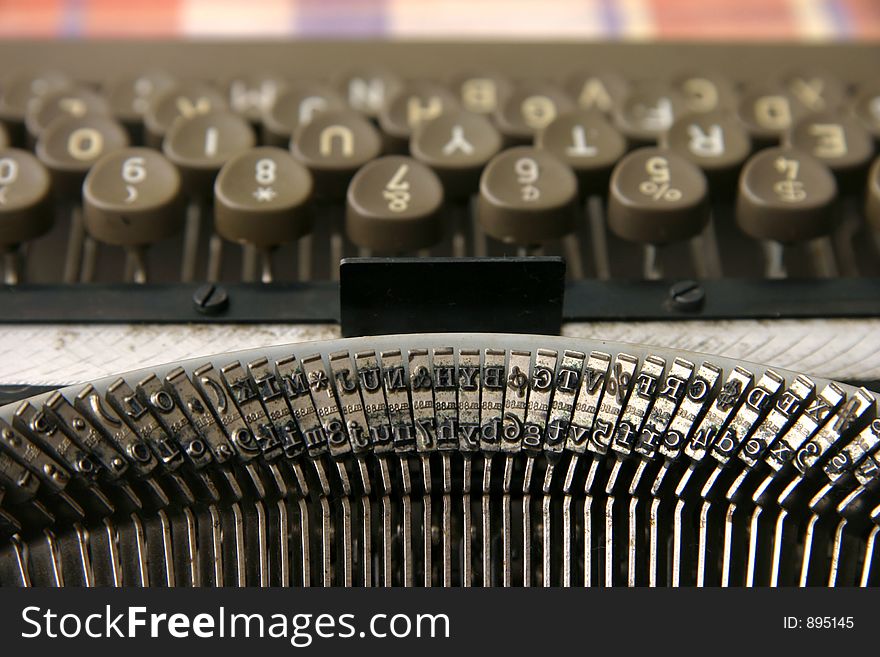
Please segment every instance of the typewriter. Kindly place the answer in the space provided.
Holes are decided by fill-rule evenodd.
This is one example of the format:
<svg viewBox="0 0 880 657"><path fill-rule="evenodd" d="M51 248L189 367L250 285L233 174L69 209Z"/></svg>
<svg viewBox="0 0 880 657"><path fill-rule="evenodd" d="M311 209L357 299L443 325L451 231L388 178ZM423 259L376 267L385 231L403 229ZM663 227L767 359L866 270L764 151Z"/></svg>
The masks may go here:
<svg viewBox="0 0 880 657"><path fill-rule="evenodd" d="M6 76L0 85L0 243L3 247L0 439L0 585L9 586L870 586L880 582L875 545L880 525L880 420L877 415L880 341L880 49L870 44L282 42L128 42L0 41Z"/></svg>

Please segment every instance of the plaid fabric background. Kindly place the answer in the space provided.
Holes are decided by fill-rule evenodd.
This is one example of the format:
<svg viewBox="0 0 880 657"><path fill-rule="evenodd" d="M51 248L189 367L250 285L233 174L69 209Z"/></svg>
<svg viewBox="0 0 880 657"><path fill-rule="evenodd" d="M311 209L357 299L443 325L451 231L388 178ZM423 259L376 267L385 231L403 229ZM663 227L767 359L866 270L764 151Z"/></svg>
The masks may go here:
<svg viewBox="0 0 880 657"><path fill-rule="evenodd" d="M61 37L219 37L298 36L309 37L516 38L736 39L880 39L880 0L0 0L0 37Z"/></svg>

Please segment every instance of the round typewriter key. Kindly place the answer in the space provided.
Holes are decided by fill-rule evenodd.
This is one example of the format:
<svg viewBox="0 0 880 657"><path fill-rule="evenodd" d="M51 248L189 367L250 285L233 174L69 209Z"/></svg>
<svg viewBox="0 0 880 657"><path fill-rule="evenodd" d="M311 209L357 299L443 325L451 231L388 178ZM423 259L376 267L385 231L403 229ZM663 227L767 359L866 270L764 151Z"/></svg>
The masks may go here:
<svg viewBox="0 0 880 657"><path fill-rule="evenodd" d="M50 195L51 182L49 172L31 153L16 149L2 149L0 153L0 245L8 248L36 238L48 232L53 222L53 214L47 206Z"/></svg>
<svg viewBox="0 0 880 657"><path fill-rule="evenodd" d="M600 112L587 110L578 110L562 114L537 134L536 147L549 151L572 168L577 176L581 193L604 191L607 187L608 178L613 167L626 151L626 142L622 136Z"/></svg>
<svg viewBox="0 0 880 657"><path fill-rule="evenodd" d="M261 248L273 247L294 240L311 231L312 219L308 204L312 191L312 175L286 151L273 147L260 147L239 154L224 165L217 177L214 188L215 229L225 239L244 244L252 244Z"/></svg>
<svg viewBox="0 0 880 657"><path fill-rule="evenodd" d="M793 71L784 77L782 84L796 102L805 110L811 112L824 112L836 110L843 102L846 95L846 89L841 79L818 71Z"/></svg>
<svg viewBox="0 0 880 657"><path fill-rule="evenodd" d="M72 116L56 118L41 134L36 145L36 155L52 173L54 191L64 197L79 198L80 187L90 167L105 154L125 147L129 145L128 135L122 126L109 116L88 115L81 118Z"/></svg>
<svg viewBox="0 0 880 657"><path fill-rule="evenodd" d="M337 85L350 108L371 117L376 117L389 100L395 95L402 85L401 79L386 69L373 68L350 71L338 78Z"/></svg>
<svg viewBox="0 0 880 657"><path fill-rule="evenodd" d="M505 150L495 157L485 169L481 178L478 211L479 222L485 232L500 241L526 247L538 245L564 236L573 229L576 203L578 197L577 180L569 167L548 151L522 146Z"/></svg>
<svg viewBox="0 0 880 657"><path fill-rule="evenodd" d="M345 228L349 239L359 246L380 254L394 254L410 252L430 247L442 239L443 229L440 212L443 202L443 190L440 181L431 169L411 158L402 156L385 156L367 164L354 176L348 189Z"/></svg>
<svg viewBox="0 0 880 657"><path fill-rule="evenodd" d="M452 83L452 88L458 91L460 104L464 110L477 114L491 114L496 111L503 99L510 93L512 86L508 80L500 75L493 72L472 72L455 78Z"/></svg>
<svg viewBox="0 0 880 657"><path fill-rule="evenodd" d="M261 122L263 116L273 105L281 92L286 86L286 82L281 76L270 74L237 76L228 80L226 86L228 94L228 105L230 110L242 116L253 123Z"/></svg>
<svg viewBox="0 0 880 657"><path fill-rule="evenodd" d="M323 84L314 84L301 83L292 86L281 92L273 104L265 111L262 119L263 127L263 139L269 145L285 147L289 144L291 137L299 126L307 124L320 112L345 109L345 102L335 90Z"/></svg>
<svg viewBox="0 0 880 657"><path fill-rule="evenodd" d="M736 212L738 224L745 233L755 238L785 243L803 242L830 234L833 223L831 208L837 192L837 188L834 177L827 167L807 153L788 147L774 147L759 152L747 162L741 174Z"/></svg>
<svg viewBox="0 0 880 657"><path fill-rule="evenodd" d="M160 148L166 133L178 117L191 118L214 111L226 110L227 106L225 99L213 86L200 82L189 82L177 84L152 98L144 115L145 138L148 145L155 148Z"/></svg>
<svg viewBox="0 0 880 657"><path fill-rule="evenodd" d="M256 141L253 129L247 121L239 115L226 111L215 111L190 117L179 117L167 132L163 142L163 151L168 158L179 167L185 184L194 195L207 197L219 169L233 156L242 151L253 147Z"/></svg>
<svg viewBox="0 0 880 657"><path fill-rule="evenodd" d="M12 76L4 80L0 88L0 120L15 125L23 123L30 104L31 100L70 86L74 83L71 78L65 74L57 71L41 71L43 72L25 73Z"/></svg>
<svg viewBox="0 0 880 657"><path fill-rule="evenodd" d="M438 117L419 126L415 131L410 143L410 151L415 158L432 168L442 181L446 195L451 198L461 198L469 196L478 188L480 175L484 166L501 149L501 136L488 119L480 115L464 111L445 112Z"/></svg>
<svg viewBox="0 0 880 657"><path fill-rule="evenodd" d="M458 103L454 94L442 85L428 82L414 82L405 85L388 101L379 113L379 125L386 138L386 150L390 152L406 152L412 132L421 124L437 117L442 113L452 111L458 108Z"/></svg>
<svg viewBox="0 0 880 657"><path fill-rule="evenodd" d="M83 185L83 195L85 222L88 233L103 243L119 246L140 246L154 243L178 233L183 223L183 214L179 205L181 198L181 180L177 168L156 150L145 148L124 148L101 158L90 170Z"/></svg>
<svg viewBox="0 0 880 657"><path fill-rule="evenodd" d="M105 92L112 115L127 126L140 124L153 99L174 86L175 82L174 77L163 71L148 71L138 75L121 77L111 82Z"/></svg>
<svg viewBox="0 0 880 657"><path fill-rule="evenodd" d="M660 140L661 145L699 166L709 178L724 177L738 170L750 155L752 146L749 134L735 116L723 111L715 111L703 113L689 113L678 118Z"/></svg>
<svg viewBox="0 0 880 657"><path fill-rule="evenodd" d="M109 114L109 105L104 98L87 89L80 87L73 87L60 90L41 96L33 101L27 110L25 121L28 132L32 138L37 138L48 125L55 119L61 117L83 118L87 115L104 115Z"/></svg>
<svg viewBox="0 0 880 657"><path fill-rule="evenodd" d="M880 158L877 158L871 168L868 177L866 207L866 216L873 226L875 231L880 232Z"/></svg>
<svg viewBox="0 0 880 657"><path fill-rule="evenodd" d="M613 112L614 123L627 139L633 142L642 144L654 142L667 130L671 127L676 117L686 112L684 102L680 96L672 87L662 84L646 83L635 88L616 106Z"/></svg>
<svg viewBox="0 0 880 657"><path fill-rule="evenodd" d="M530 142L536 133L548 125L559 115L574 109L574 104L569 96L562 90L553 84L535 81L518 84L502 102L493 116L496 124L506 141L511 144L517 143L522 144Z"/></svg>
<svg viewBox="0 0 880 657"><path fill-rule="evenodd" d="M834 113L819 113L806 116L795 123L787 136L787 144L802 152L808 153L829 167L842 184L848 177L858 179L868 167L874 152L873 138L856 118Z"/></svg>
<svg viewBox="0 0 880 657"><path fill-rule="evenodd" d="M768 144L779 141L794 122L803 113L802 106L795 102L789 93L779 88L758 88L747 92L741 96L737 111L739 118L755 141L764 144Z"/></svg>
<svg viewBox="0 0 880 657"><path fill-rule="evenodd" d="M577 73L569 79L566 88L578 107L585 110L596 110L609 115L614 108L627 94L629 90L629 83L622 77L616 74L608 72L602 73L584 71Z"/></svg>
<svg viewBox="0 0 880 657"><path fill-rule="evenodd" d="M381 150L381 137L372 123L359 114L349 111L330 111L316 115L308 124L299 126L290 142L293 156L310 170L314 178L316 195L326 199L340 199L345 197L347 186L355 172L367 163L379 157Z"/></svg>
<svg viewBox="0 0 880 657"><path fill-rule="evenodd" d="M708 220L708 204L707 183L704 175L696 165L666 149L647 147L634 151L622 159L615 168L611 177L608 213L609 227L615 234L624 239L645 244L660 245L692 238L702 231Z"/></svg>
<svg viewBox="0 0 880 657"><path fill-rule="evenodd" d="M877 83L860 88L853 102L853 110L856 116L873 136L876 140L880 140L880 84Z"/></svg>
<svg viewBox="0 0 880 657"><path fill-rule="evenodd" d="M698 113L710 112L733 106L735 94L732 82L721 75L709 73L689 72L675 77L672 82L672 86L680 95L684 102L684 109L689 112Z"/></svg>

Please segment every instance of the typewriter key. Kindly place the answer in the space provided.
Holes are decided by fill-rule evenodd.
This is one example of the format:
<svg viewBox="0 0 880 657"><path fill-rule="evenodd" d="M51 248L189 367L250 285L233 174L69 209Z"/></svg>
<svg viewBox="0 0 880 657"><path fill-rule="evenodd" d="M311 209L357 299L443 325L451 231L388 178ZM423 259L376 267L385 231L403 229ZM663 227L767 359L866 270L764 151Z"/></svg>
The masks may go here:
<svg viewBox="0 0 880 657"><path fill-rule="evenodd" d="M559 115L574 109L573 101L562 89L550 83L535 81L529 81L517 85L505 99L501 102L493 115L496 125L509 145L530 143L536 134L548 125Z"/></svg>
<svg viewBox="0 0 880 657"><path fill-rule="evenodd" d="M784 88L772 87L756 87L743 94L737 107L737 115L752 137L760 145L770 145L780 140L793 124L804 112L803 106L796 102Z"/></svg>
<svg viewBox="0 0 880 657"><path fill-rule="evenodd" d="M506 78L495 72L484 71L480 72L471 72L456 77L451 84L452 88L458 92L460 104L464 110L477 114L491 115L511 91L512 85Z"/></svg>
<svg viewBox="0 0 880 657"><path fill-rule="evenodd" d="M335 210L345 195L351 179L357 170L379 156L382 149L381 136L373 124L362 116L350 110L323 112L306 125L300 125L291 141L291 150L295 158L305 165L313 174L316 200L323 202L330 201L327 220L330 226L330 249L331 277L336 279L338 275L338 263L342 257L344 243L342 235L343 218ZM301 281L309 280L312 275L312 261L311 236L306 236L299 240L298 263L298 276Z"/></svg>
<svg viewBox="0 0 880 657"><path fill-rule="evenodd" d="M443 113L450 112L458 109L458 101L449 89L439 84L427 82L408 83L394 95L379 112L378 121L385 138L386 146L385 151L391 153L406 153L411 136L418 126L438 117Z"/></svg>
<svg viewBox="0 0 880 657"><path fill-rule="evenodd" d="M827 237L833 226L832 206L837 194L837 186L831 171L822 163L803 151L785 147L778 147L763 150L751 158L746 164L740 177L739 192L736 209L737 221L742 231L754 238L769 241L765 246L766 260L766 274L770 277L785 277L785 271L780 244L789 244Z"/></svg>
<svg viewBox="0 0 880 657"><path fill-rule="evenodd" d="M560 115L536 134L535 146L550 152L571 167L578 179L579 188L582 194L599 191L605 191L611 171L616 163L626 153L626 141L600 112L586 110L578 110Z"/></svg>
<svg viewBox="0 0 880 657"><path fill-rule="evenodd" d="M144 116L153 100L174 86L175 80L171 75L163 71L147 71L136 75L117 78L109 84L105 92L111 114L132 131L136 127L138 136L142 138L140 127Z"/></svg>
<svg viewBox="0 0 880 657"><path fill-rule="evenodd" d="M629 83L620 75L610 72L595 72L583 71L575 74L568 81L566 88L578 107L584 110L597 110L607 115L611 113L617 104L625 97L629 90Z"/></svg>
<svg viewBox="0 0 880 657"><path fill-rule="evenodd" d="M876 235L880 236L880 157L874 161L868 176L866 200L866 208L865 212L874 229ZM880 237L878 237L878 249L880 249Z"/></svg>
<svg viewBox="0 0 880 657"><path fill-rule="evenodd" d="M346 108L344 100L333 88L322 84L312 83L298 83L280 92L276 99L263 113L262 118L263 130L262 135L265 143L272 146L287 147L292 136L299 126L307 124L319 113L329 111L338 111Z"/></svg>
<svg viewBox="0 0 880 657"><path fill-rule="evenodd" d="M478 209L479 222L487 234L503 242L516 244L523 249L561 238L570 232L573 227L577 197L577 181L570 168L548 151L522 146L503 151L492 160L484 171L481 179Z"/></svg>
<svg viewBox="0 0 880 657"><path fill-rule="evenodd" d="M665 84L655 83L646 83L632 89L613 110L613 117L615 125L630 142L643 145L655 143L663 133L671 127L675 119L686 111L685 103L677 91Z"/></svg>
<svg viewBox="0 0 880 657"><path fill-rule="evenodd" d="M427 249L441 240L443 232L440 211L443 200L443 189L439 179L431 169L411 158L400 156L387 156L373 161L365 166L354 176L348 189L345 225L347 236L359 246L381 254L397 254Z"/></svg>
<svg viewBox="0 0 880 657"><path fill-rule="evenodd" d="M337 79L337 85L350 108L371 118L375 118L390 99L395 95L402 85L401 79L386 69L376 68L367 68L347 72Z"/></svg>
<svg viewBox="0 0 880 657"><path fill-rule="evenodd" d="M226 110L227 106L225 99L213 86L200 82L181 82L152 97L144 114L145 141L148 146L155 148L161 148L166 133L178 117L191 118L214 111Z"/></svg>
<svg viewBox="0 0 880 657"><path fill-rule="evenodd" d="M30 137L35 140L51 123L55 118L64 117L82 118L88 115L109 115L109 105L104 98L83 87L73 87L60 90L41 96L33 101L28 107L25 118L25 123Z"/></svg>
<svg viewBox="0 0 880 657"><path fill-rule="evenodd" d="M92 279L96 257L96 244L85 235L82 213L81 198L82 183L90 167L105 154L128 146L128 134L120 124L108 116L88 115L81 118L70 116L56 118L41 134L36 145L36 155L51 173L54 194L62 201L70 206L71 224L64 270L64 281L69 284L80 280L86 283Z"/></svg>
<svg viewBox="0 0 880 657"><path fill-rule="evenodd" d="M846 95L846 89L841 78L830 76L822 71L794 71L786 75L782 83L784 87L791 95L795 101L807 111L815 113L834 111L842 104Z"/></svg>
<svg viewBox="0 0 880 657"><path fill-rule="evenodd" d="M721 183L727 181L731 174L736 173L751 153L751 137L736 117L724 111L714 111L702 113L690 113L677 118L669 129L661 136L660 144L700 167L711 181Z"/></svg>
<svg viewBox="0 0 880 657"><path fill-rule="evenodd" d="M57 71L48 70L46 71L32 72L15 75L3 80L2 89L0 93L0 119L9 125L16 133L19 138L18 130L23 124L31 101L40 97L71 86L74 82L67 74Z"/></svg>
<svg viewBox="0 0 880 657"><path fill-rule="evenodd" d="M872 85L866 85L860 88L852 104L853 112L875 139L880 139L880 84L876 83Z"/></svg>
<svg viewBox="0 0 880 657"><path fill-rule="evenodd" d="M254 124L259 123L264 115L274 105L279 94L286 86L286 80L276 74L265 73L261 74L234 76L226 82L229 109Z"/></svg>
<svg viewBox="0 0 880 657"><path fill-rule="evenodd" d="M19 245L47 233L53 224L52 214L49 210L50 176L45 167L30 153L16 149L2 149L0 153L0 243L4 251L4 283L16 284L21 278L21 267Z"/></svg>
<svg viewBox="0 0 880 657"><path fill-rule="evenodd" d="M735 97L733 85L729 79L720 75L712 73L690 72L675 77L672 81L672 86L683 98L685 111L696 113L705 113L728 108L732 105Z"/></svg>
<svg viewBox="0 0 880 657"><path fill-rule="evenodd" d="M660 272L656 259L655 246L692 239L703 230L708 220L708 192L706 178L697 166L668 150L656 148L642 148L631 153L619 162L611 176L608 216L610 229L621 238L645 244L645 277L656 278Z"/></svg>
<svg viewBox="0 0 880 657"><path fill-rule="evenodd" d="M854 179L857 181L869 165L874 152L873 138L856 118L832 113L809 114L795 123L787 135L786 140L787 145L809 154L827 166L836 176L841 186Z"/></svg>
<svg viewBox="0 0 880 657"><path fill-rule="evenodd" d="M92 167L83 185L83 197L86 229L91 236L103 243L125 247L127 252L126 279L143 284L147 279L146 246L175 235L182 227L183 221L180 176L176 167L163 156L152 149L142 148L129 148L107 154Z"/></svg>
<svg viewBox="0 0 880 657"><path fill-rule="evenodd" d="M220 236L232 241L257 247L262 254L262 282L272 282L271 248L295 240L311 231L313 219L308 202L311 196L313 184L310 172L286 151L272 147L262 147L246 151L228 161L217 176L214 188L215 229Z"/></svg>
<svg viewBox="0 0 880 657"><path fill-rule="evenodd" d="M181 268L181 280L185 282L194 279L201 219L204 207L211 195L215 177L224 164L236 154L255 145L256 139L253 128L244 118L228 111L212 111L188 117L178 117L168 130L163 141L163 151L170 161L179 167L184 186L190 197L185 229L183 258ZM216 257L211 259L215 268L208 271L208 280L216 280L219 276L219 261ZM212 254L219 250L219 238L212 236Z"/></svg>
<svg viewBox="0 0 880 657"><path fill-rule="evenodd" d="M417 127L410 142L410 151L415 158L432 168L442 181L446 195L451 198L464 198L477 190L482 169L501 148L501 135L487 119L479 115L462 111L444 111L441 115Z"/></svg>

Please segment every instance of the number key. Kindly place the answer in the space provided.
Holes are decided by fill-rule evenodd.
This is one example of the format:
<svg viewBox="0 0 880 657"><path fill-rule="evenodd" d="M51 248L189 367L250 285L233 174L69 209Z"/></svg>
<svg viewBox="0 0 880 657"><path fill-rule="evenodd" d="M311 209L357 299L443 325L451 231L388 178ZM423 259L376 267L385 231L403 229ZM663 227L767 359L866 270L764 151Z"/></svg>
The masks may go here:
<svg viewBox="0 0 880 657"><path fill-rule="evenodd" d="M484 171L481 179L478 213L480 223L487 234L501 241L522 246L534 246L564 236L572 230L574 224L575 206L578 196L576 179L570 168L548 151L522 146L503 151L492 160Z"/></svg>
<svg viewBox="0 0 880 657"><path fill-rule="evenodd" d="M48 171L33 155L25 151L16 149L2 149L0 153L0 245L10 247L36 238L48 232L52 225L53 214L47 207L50 195L51 180Z"/></svg>
<svg viewBox="0 0 880 657"><path fill-rule="evenodd" d="M226 163L218 174L215 184L215 228L222 237L231 241L268 248L292 241L312 231L312 215L307 203L311 196L313 184L309 171L292 157L289 152L273 147L260 147L243 152Z"/></svg>
<svg viewBox="0 0 880 657"><path fill-rule="evenodd" d="M747 162L741 174L736 212L738 224L743 231L752 237L786 243L802 242L827 235L831 231L833 220L831 209L837 189L834 177L827 167L807 153L788 147L776 147L760 151Z"/></svg>
<svg viewBox="0 0 880 657"><path fill-rule="evenodd" d="M443 190L440 181L431 169L411 158L402 156L387 156L370 162L356 174L350 183L347 196L346 231L349 238L359 246L383 254L405 253L432 246L442 238L443 227L441 222L440 211L443 201Z"/></svg>
<svg viewBox="0 0 880 657"><path fill-rule="evenodd" d="M181 186L180 177L176 167L157 151L146 148L126 148L103 156L91 169L84 182L83 193L85 223L88 233L103 243L119 246L137 246L151 244L176 234L181 228L183 214L179 206Z"/></svg>

